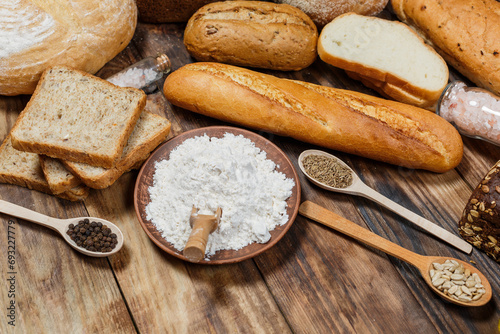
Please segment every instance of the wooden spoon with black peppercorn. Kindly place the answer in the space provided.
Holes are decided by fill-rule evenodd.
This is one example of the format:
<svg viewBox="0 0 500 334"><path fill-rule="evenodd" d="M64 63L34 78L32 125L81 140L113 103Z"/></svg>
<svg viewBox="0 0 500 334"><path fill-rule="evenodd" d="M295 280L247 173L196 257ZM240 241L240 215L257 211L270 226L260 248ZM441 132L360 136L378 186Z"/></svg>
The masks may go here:
<svg viewBox="0 0 500 334"><path fill-rule="evenodd" d="M50 217L6 201L0 200L0 213L6 214L48 227L60 233L69 244L76 250L86 255L96 257L105 257L114 254L120 250L123 245L123 235L120 229L112 223L104 219L92 217L80 217L65 219L61 219Z"/></svg>
<svg viewBox="0 0 500 334"><path fill-rule="evenodd" d="M468 243L464 240L441 227L420 216L387 198L365 184L351 168L341 160L331 154L318 150L306 150L300 154L298 161L300 169L311 182L324 189L331 191L362 196L371 200L385 207L413 223L429 233L446 242L469 255L472 251L472 245ZM337 171L343 176L341 178L335 179L328 170ZM309 158L314 158L316 162L306 163Z"/></svg>

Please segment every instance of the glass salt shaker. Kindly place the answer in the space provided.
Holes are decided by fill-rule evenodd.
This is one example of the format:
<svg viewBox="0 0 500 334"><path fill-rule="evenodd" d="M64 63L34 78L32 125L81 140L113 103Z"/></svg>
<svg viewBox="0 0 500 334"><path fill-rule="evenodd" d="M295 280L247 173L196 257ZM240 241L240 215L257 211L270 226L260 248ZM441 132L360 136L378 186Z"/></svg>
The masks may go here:
<svg viewBox="0 0 500 334"><path fill-rule="evenodd" d="M155 57L147 57L115 74L106 79L108 81L118 86L125 87L131 87L141 89L147 93L153 92L157 87L156 82L162 78L162 77L170 72L171 68L171 62L167 55L163 54L160 54Z"/></svg>
<svg viewBox="0 0 500 334"><path fill-rule="evenodd" d="M495 95L487 90L476 87L468 87L463 81L452 81L444 90L438 102L436 113L452 124L463 135L474 138L481 139L500 146L500 97Z"/></svg>

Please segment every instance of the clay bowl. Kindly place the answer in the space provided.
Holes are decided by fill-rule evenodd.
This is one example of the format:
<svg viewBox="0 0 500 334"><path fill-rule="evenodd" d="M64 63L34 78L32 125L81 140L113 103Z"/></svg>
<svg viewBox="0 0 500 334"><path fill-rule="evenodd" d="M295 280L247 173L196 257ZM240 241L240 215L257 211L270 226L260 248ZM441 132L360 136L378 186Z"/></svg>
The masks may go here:
<svg viewBox="0 0 500 334"><path fill-rule="evenodd" d="M238 135L242 135L254 142L257 147L267 153L267 158L275 162L278 171L284 173L286 177L294 180L295 186L292 190L292 194L287 201L287 212L289 219L286 224L276 227L271 233L271 238L266 244L254 243L239 250L226 250L218 251L215 255L196 263L205 264L226 264L239 262L253 257L271 248L284 236L291 226L297 215L300 201L300 185L296 170L286 154L269 140L253 132L238 128L225 126L213 126L187 131L169 140L158 147L145 162L138 175L134 191L134 204L137 216L142 227L151 240L159 247L169 254L183 260L189 261L184 255L163 238L153 223L146 218L146 207L150 201L149 189L153 184L153 178L155 171L155 163L162 160L168 159L171 151L187 139L197 136L207 135L211 137L222 138L226 132Z"/></svg>

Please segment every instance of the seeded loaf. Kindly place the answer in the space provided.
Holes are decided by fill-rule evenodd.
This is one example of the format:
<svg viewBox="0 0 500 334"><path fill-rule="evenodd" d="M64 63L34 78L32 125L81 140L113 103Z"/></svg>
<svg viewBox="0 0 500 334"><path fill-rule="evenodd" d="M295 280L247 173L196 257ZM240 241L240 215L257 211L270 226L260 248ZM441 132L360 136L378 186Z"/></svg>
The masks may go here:
<svg viewBox="0 0 500 334"><path fill-rule="evenodd" d="M132 88L122 88L84 72L65 67L53 67L44 72L35 92L25 108L21 113L11 131L12 143L15 149L46 155L55 158L87 163L91 165L112 168L120 157L130 135L146 103L146 95L140 90Z"/></svg>
<svg viewBox="0 0 500 334"><path fill-rule="evenodd" d="M485 176L473 191L463 212L459 225L459 232L462 237L474 246L483 251L495 260L500 263L500 206L496 205L500 202L500 161L498 161Z"/></svg>
<svg viewBox="0 0 500 334"><path fill-rule="evenodd" d="M477 85L489 90L500 96L500 2L493 0L456 0L452 1L430 0L391 0L392 7L399 19L412 27L438 51L448 64L452 66Z"/></svg>
<svg viewBox="0 0 500 334"><path fill-rule="evenodd" d="M460 135L452 125L435 114L416 107L351 91L337 89L304 82L283 79L246 69L219 63L194 63L186 65L170 74L164 84L164 94L171 103L182 108L233 123L259 130L292 137L305 142L402 166L439 172L445 172L455 167L460 163L463 153L463 145Z"/></svg>
<svg viewBox="0 0 500 334"><path fill-rule="evenodd" d="M192 16L187 25L184 34L184 43L188 52L199 61L213 61L235 65L286 71L303 69L313 63L317 56L316 48L318 35L316 26L308 16L298 9L288 5L257 1L226 1L208 4L200 9Z"/></svg>
<svg viewBox="0 0 500 334"><path fill-rule="evenodd" d="M69 190L81 184L82 183L80 179L76 177L64 167L64 165L57 159L51 158L44 155L39 155L40 163L44 176L53 194L58 194Z"/></svg>
<svg viewBox="0 0 500 334"><path fill-rule="evenodd" d="M386 6L389 0L365 0L361 1L355 0L274 0L274 2L292 5L300 9L310 17L320 29L337 17L345 13L351 12L363 15L378 15Z"/></svg>
<svg viewBox="0 0 500 334"><path fill-rule="evenodd" d="M49 194L53 194L45 178L40 164L40 160L37 154L19 151L12 147L11 140L9 134L0 147L0 182L12 184L43 192ZM88 196L89 191L87 187L79 186L55 195L58 197L73 201L82 200Z"/></svg>
<svg viewBox="0 0 500 334"><path fill-rule="evenodd" d="M441 56L410 28L405 24L395 21L391 21L375 17L369 17L351 13L347 13L338 17L324 27L318 41L318 53L321 59L327 63L345 70L354 78L358 75L362 82L384 95L401 102L415 105L421 107L429 107L435 104L448 82L449 76L448 66Z"/></svg>
<svg viewBox="0 0 500 334"><path fill-rule="evenodd" d="M85 184L89 187L97 189L101 189L109 186L115 182L122 174L132 169L140 167L142 162L149 156L150 152L160 144L168 136L171 125L169 121L163 117L146 111L144 111L137 123L122 154L121 158L113 168L109 169L63 160L63 164Z"/></svg>
<svg viewBox="0 0 500 334"><path fill-rule="evenodd" d="M62 1L54 0L1 0L0 5L0 95L32 94L43 71L49 67L59 65L71 66L89 73L94 73L126 47L133 36L137 21L137 9L134 0L69 0Z"/></svg>

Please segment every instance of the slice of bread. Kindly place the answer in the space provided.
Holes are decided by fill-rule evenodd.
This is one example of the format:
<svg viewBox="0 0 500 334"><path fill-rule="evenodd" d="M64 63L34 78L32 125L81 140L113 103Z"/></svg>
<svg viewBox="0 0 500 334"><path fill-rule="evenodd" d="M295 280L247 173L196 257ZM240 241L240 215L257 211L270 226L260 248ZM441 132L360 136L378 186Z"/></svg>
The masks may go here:
<svg viewBox="0 0 500 334"><path fill-rule="evenodd" d="M107 187L114 183L122 174L132 169L140 167L143 161L149 156L150 152L158 146L169 135L171 124L167 119L158 115L144 111L138 121L133 131L123 152L121 159L116 163L115 167L109 169L63 160L63 164L86 185L91 188L100 189Z"/></svg>
<svg viewBox="0 0 500 334"><path fill-rule="evenodd" d="M10 134L4 141L0 147L0 182L12 184L43 192L49 194L53 194L48 183L45 179L41 168L39 156L37 154L15 150L12 146ZM55 195L72 201L82 200L87 197L89 191L88 187L81 185L64 192Z"/></svg>
<svg viewBox="0 0 500 334"><path fill-rule="evenodd" d="M81 184L81 180L75 176L65 168L63 164L57 159L52 158L44 155L39 155L40 163L45 178L48 183L51 190L53 194L59 194L69 190Z"/></svg>
<svg viewBox="0 0 500 334"><path fill-rule="evenodd" d="M50 68L44 72L33 95L27 105L18 118L11 132L12 142L15 149L46 155L55 158L81 162L96 166L112 168L120 157L130 135L146 103L146 94L140 90L132 88L122 88L87 73L66 67L59 66Z"/></svg>
<svg viewBox="0 0 500 334"><path fill-rule="evenodd" d="M449 79L449 73L447 65L441 56L410 28L401 22L391 21L375 17L369 17L351 13L347 13L338 17L324 27L318 41L318 54L323 61L329 64L360 75L365 81L372 84L375 90L400 102L426 107L432 106L439 98Z"/></svg>

